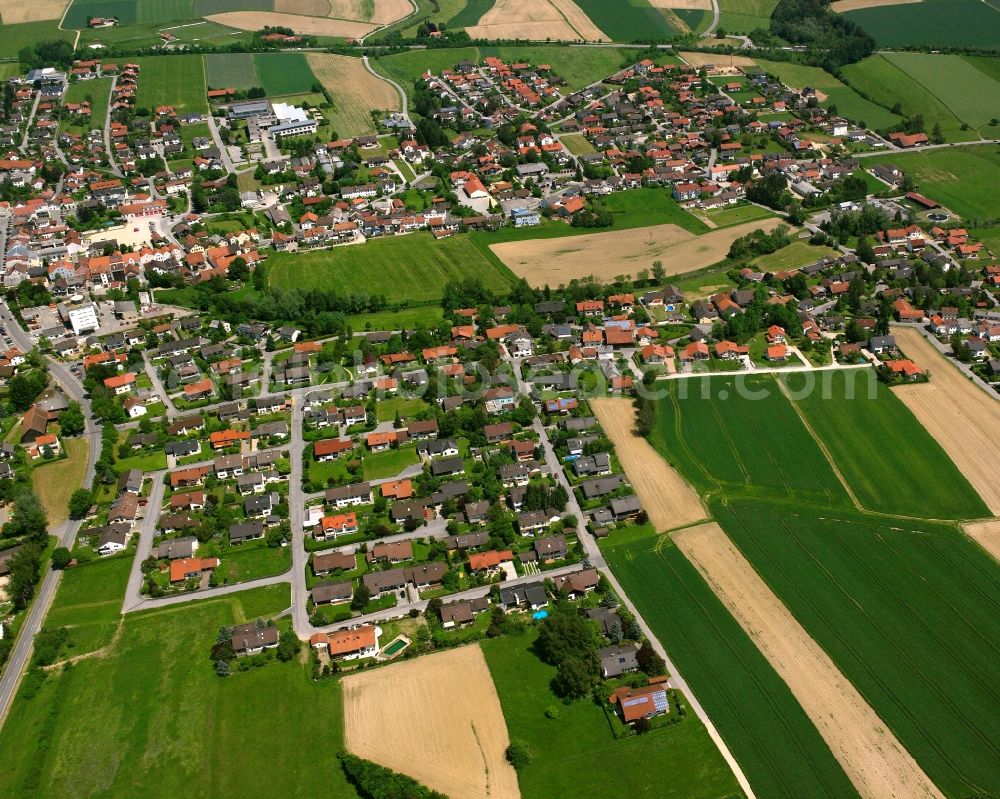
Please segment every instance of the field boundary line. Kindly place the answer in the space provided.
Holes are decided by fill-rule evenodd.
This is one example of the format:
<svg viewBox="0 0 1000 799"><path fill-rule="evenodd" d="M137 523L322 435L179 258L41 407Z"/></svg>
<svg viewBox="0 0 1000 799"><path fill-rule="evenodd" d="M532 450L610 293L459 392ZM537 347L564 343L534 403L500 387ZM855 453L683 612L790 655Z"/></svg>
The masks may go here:
<svg viewBox="0 0 1000 799"><path fill-rule="evenodd" d="M776 382L780 390L792 407L806 429L813 438L828 461L834 473L843 486L856 509L860 511L867 511L860 502L833 458L831 453L825 444L820 438L798 405L792 398L784 381L779 378Z"/></svg>

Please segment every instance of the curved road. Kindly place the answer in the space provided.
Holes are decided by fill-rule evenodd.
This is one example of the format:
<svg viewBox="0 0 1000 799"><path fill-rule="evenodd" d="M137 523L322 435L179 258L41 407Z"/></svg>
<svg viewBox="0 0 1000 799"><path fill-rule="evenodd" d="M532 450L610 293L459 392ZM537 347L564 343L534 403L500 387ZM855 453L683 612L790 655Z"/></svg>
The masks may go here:
<svg viewBox="0 0 1000 799"><path fill-rule="evenodd" d="M366 54L362 59L365 69L371 74L380 80L384 81L392 85L400 96L402 103L401 112L406 119L410 121L408 114L408 97L403 87L390 78L382 75L372 68Z"/></svg>
<svg viewBox="0 0 1000 799"><path fill-rule="evenodd" d="M13 649L0 679L0 727L2 725L29 661L35 636L41 628L61 578L62 572L48 569L44 575L28 614L19 632ZM48 366L50 375L60 386L69 398L80 403L85 421L85 436L89 443L87 467L81 485L88 488L93 482L96 463L101 447L101 428L91 418L91 409L82 386L64 365L49 359ZM23 352L29 352L33 346L31 339L4 304L0 308L0 316L12 340ZM56 528L50 530L50 534L57 536L60 545L71 549L83 520L68 520Z"/></svg>

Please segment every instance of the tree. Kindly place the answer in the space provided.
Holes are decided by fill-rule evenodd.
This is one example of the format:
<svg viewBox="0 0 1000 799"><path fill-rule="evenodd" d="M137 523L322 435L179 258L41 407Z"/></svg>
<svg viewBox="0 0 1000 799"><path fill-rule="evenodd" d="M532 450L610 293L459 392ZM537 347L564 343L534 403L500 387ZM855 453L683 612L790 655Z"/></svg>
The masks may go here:
<svg viewBox="0 0 1000 799"><path fill-rule="evenodd" d="M666 666L664 660L655 651L647 640L643 642L636 654L637 661L641 669L649 676L658 676L666 673Z"/></svg>
<svg viewBox="0 0 1000 799"><path fill-rule="evenodd" d="M237 281L244 281L249 275L249 269L246 260L240 256L236 256L230 264L227 275L230 280Z"/></svg>
<svg viewBox="0 0 1000 799"><path fill-rule="evenodd" d="M24 489L17 494L14 500L14 506L10 520L3 526L3 532L6 537L25 537L34 542L44 545L47 535L47 519L44 510L35 494L29 489Z"/></svg>
<svg viewBox="0 0 1000 799"><path fill-rule="evenodd" d="M298 656L301 650L301 643L295 633L290 629L282 632L279 638L279 643L276 652L277 658L282 661L288 661Z"/></svg>
<svg viewBox="0 0 1000 799"><path fill-rule="evenodd" d="M360 611L367 605L371 598L371 593L366 584L361 580L355 590L351 605L352 609Z"/></svg>
<svg viewBox="0 0 1000 799"><path fill-rule="evenodd" d="M82 434L85 428L85 419L80 405L77 401L72 401L59 417L59 424L61 433L66 436L74 436Z"/></svg>
<svg viewBox="0 0 1000 799"><path fill-rule="evenodd" d="M8 561L9 573L9 580L7 590L7 595L13 603L16 610L24 609L33 597L39 577L41 562L41 547L35 544L28 544L16 552Z"/></svg>
<svg viewBox="0 0 1000 799"><path fill-rule="evenodd" d="M506 757L509 763L517 770L524 768L532 762L534 757L531 749L527 743L520 739L512 739L506 751Z"/></svg>
<svg viewBox="0 0 1000 799"><path fill-rule="evenodd" d="M65 547L57 547L53 552L51 558L51 565L54 570L62 570L66 568L72 560L72 556L69 550Z"/></svg>
<svg viewBox="0 0 1000 799"><path fill-rule="evenodd" d="M557 667L557 672L552 682L552 689L557 696L569 699L577 699L587 695L591 689L594 681L594 675L583 660L574 656L570 656L562 660Z"/></svg>
<svg viewBox="0 0 1000 799"><path fill-rule="evenodd" d="M92 504L93 496L91 491L84 488L80 488L73 492L69 501L69 515L71 519L81 519L86 516Z"/></svg>
<svg viewBox="0 0 1000 799"><path fill-rule="evenodd" d="M18 374L9 381L9 395L11 403L16 411L27 411L45 387L48 378L44 371L32 371L25 374Z"/></svg>
<svg viewBox="0 0 1000 799"><path fill-rule="evenodd" d="M216 661L215 666L216 674L221 677L226 677L230 675L231 671L229 661L221 659Z"/></svg>

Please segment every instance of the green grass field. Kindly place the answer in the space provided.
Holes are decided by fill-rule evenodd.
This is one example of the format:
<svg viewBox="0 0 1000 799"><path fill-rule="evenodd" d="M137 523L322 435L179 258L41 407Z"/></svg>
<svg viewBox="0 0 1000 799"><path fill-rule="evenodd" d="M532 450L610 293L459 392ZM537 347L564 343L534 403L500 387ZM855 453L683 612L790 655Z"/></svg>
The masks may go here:
<svg viewBox="0 0 1000 799"><path fill-rule="evenodd" d="M420 324L429 327L436 325L443 317L443 310L438 306L425 306L393 311L382 311L373 313L352 315L348 317L348 322L356 332L368 330L384 330L411 329Z"/></svg>
<svg viewBox="0 0 1000 799"><path fill-rule="evenodd" d="M139 21L137 0L73 0L72 4L65 15L64 24L67 29L72 28L86 29L88 19L97 16L117 17L123 27Z"/></svg>
<svg viewBox="0 0 1000 799"><path fill-rule="evenodd" d="M933 438L896 396L868 370L828 372L822 381L812 380L813 386L809 387L811 376L789 375L784 378L796 399L796 404L829 451L845 479L865 509L884 513L940 519L968 519L988 516L989 512L982 500Z"/></svg>
<svg viewBox="0 0 1000 799"><path fill-rule="evenodd" d="M741 796L738 785L700 722L690 710L682 722L642 735L616 741L603 710L589 698L562 705L548 687L556 670L539 659L530 649L536 635L530 630L522 635L484 641L481 645L499 695L510 737L525 740L535 753L535 760L517 773L521 796L525 799L577 796L651 796L690 799L718 799ZM558 707L559 718L547 719L544 710L551 705Z"/></svg>
<svg viewBox="0 0 1000 799"><path fill-rule="evenodd" d="M962 121L945 102L909 75L890 58L905 54L877 54L856 63L847 65L842 70L845 80L859 91L885 107L892 108L898 103L904 116L923 115L928 136L936 123L947 141L963 141L977 138L975 131L961 131ZM965 94L960 87L954 87L959 95Z"/></svg>
<svg viewBox="0 0 1000 799"><path fill-rule="evenodd" d="M868 701L935 782L950 797L967 797L1000 783L1000 718L995 712L1000 696L993 674L1000 655L1000 571L988 555L955 529L926 523L885 522L851 512L833 511L819 515L736 501L725 507L716 502L713 510L727 532L764 579Z"/></svg>
<svg viewBox="0 0 1000 799"><path fill-rule="evenodd" d="M772 212L755 205L744 205L703 212L703 216L714 223L718 227L725 227L768 218L775 216Z"/></svg>
<svg viewBox="0 0 1000 799"><path fill-rule="evenodd" d="M230 584L249 581L286 572L292 563L289 547L245 546L228 548L220 557L221 561L218 575L221 583Z"/></svg>
<svg viewBox="0 0 1000 799"><path fill-rule="evenodd" d="M870 101L829 73L819 68L792 63L767 61L757 58L757 63L767 72L778 77L786 85L798 89L808 86L818 89L827 95L827 99L819 104L824 107L835 106L839 114L857 122L863 122L869 127L876 129L890 128L898 124L902 118L890 112L887 108Z"/></svg>
<svg viewBox="0 0 1000 799"><path fill-rule="evenodd" d="M204 63L201 55L172 55L156 57L145 57L138 60L141 70L138 82L137 104L151 110L160 105L172 105L179 114L187 112L203 112L207 110L207 106Z"/></svg>
<svg viewBox="0 0 1000 799"><path fill-rule="evenodd" d="M774 8L777 4L777 0L719 0L720 14L719 27L728 33L746 34L758 29L768 29L770 24L770 17Z"/></svg>
<svg viewBox="0 0 1000 799"><path fill-rule="evenodd" d="M35 22L12 25L0 25L0 58L16 58L22 48L32 46L40 41L51 40L64 40L72 44L74 40L74 31L59 30L57 20L51 21Z"/></svg>
<svg viewBox="0 0 1000 799"><path fill-rule="evenodd" d="M8 78L13 77L18 75L20 71L20 64L17 62L4 62L0 64L0 80L5 80Z"/></svg>
<svg viewBox="0 0 1000 799"><path fill-rule="evenodd" d="M914 177L920 192L936 200L963 217L973 226L995 224L1000 217L994 188L1000 180L1000 145L981 145L962 148L949 148L924 152L887 154L864 160L864 165L869 167L877 163L894 163Z"/></svg>
<svg viewBox="0 0 1000 799"><path fill-rule="evenodd" d="M1000 82L1000 58L996 57L974 56L964 56L965 60L994 80Z"/></svg>
<svg viewBox="0 0 1000 799"><path fill-rule="evenodd" d="M847 12L844 16L859 25L876 40L881 47L901 47L908 46L1000 49L1000 9L996 4L977 0L924 0L919 3L874 7Z"/></svg>
<svg viewBox="0 0 1000 799"><path fill-rule="evenodd" d="M255 10L268 11L274 11L274 0L194 0L194 12L196 16L205 16L232 11L251 11Z"/></svg>
<svg viewBox="0 0 1000 799"><path fill-rule="evenodd" d="M576 3L595 24L600 29L615 42L631 42L656 40L661 41L669 41L678 36L679 32L658 9L652 7L647 0L630 0L626 3L609 3L605 0L576 0Z"/></svg>
<svg viewBox="0 0 1000 799"><path fill-rule="evenodd" d="M132 563L132 554L97 560L68 569L64 573L55 599L45 620L46 628L66 627L70 632L67 656L77 656L98 649L110 643L119 620L122 601Z"/></svg>
<svg viewBox="0 0 1000 799"><path fill-rule="evenodd" d="M791 244L773 253L755 258L751 261L759 270L770 271L789 270L802 267L815 262L822 258L830 256L835 257L839 255L838 251L829 247L811 245L804 241L793 241Z"/></svg>
<svg viewBox="0 0 1000 799"><path fill-rule="evenodd" d="M287 288L336 287L340 292L384 293L391 302L406 302L417 303L440 299L444 286L449 282L477 276L491 290L503 292L512 280L510 273L498 261L492 260L471 242L469 236L461 235L438 241L423 232L411 235L392 237L372 241L360 246L343 246L324 251L272 255L268 260L269 276L272 285Z"/></svg>
<svg viewBox="0 0 1000 799"><path fill-rule="evenodd" d="M847 494L827 460L771 376L715 376L662 383L665 397L657 402L657 423L650 440L654 447L695 486L704 491L720 490L794 498L818 503L848 506Z"/></svg>
<svg viewBox="0 0 1000 799"><path fill-rule="evenodd" d="M73 492L81 486L86 471L88 447L87 438L65 438L61 440L67 457L51 463L43 463L32 470L33 486L45 510L50 525L59 524L67 518L69 499Z"/></svg>
<svg viewBox="0 0 1000 799"><path fill-rule="evenodd" d="M851 797L857 794L830 750L782 680L692 566L666 536L653 535L628 541L615 536L602 540L602 550L610 566L701 702L740 764L757 796L797 798L802 797Z"/></svg>
<svg viewBox="0 0 1000 799"><path fill-rule="evenodd" d="M254 55L254 60L259 80L269 97L310 92L317 81L310 68L303 53L270 53Z"/></svg>
<svg viewBox="0 0 1000 799"><path fill-rule="evenodd" d="M459 11L446 21L449 29L475 26L486 13L494 7L496 0L467 0Z"/></svg>
<svg viewBox="0 0 1000 799"><path fill-rule="evenodd" d="M110 97L111 78L100 78L95 80L79 81L70 85L67 90L64 99L64 103L80 103L88 100L91 104L91 114L90 123L86 125L74 126L66 125L67 129L82 133L94 128L103 129Z"/></svg>
<svg viewBox="0 0 1000 799"><path fill-rule="evenodd" d="M436 49L407 52L371 59L370 63L378 72L397 81L409 95L412 91L413 82L429 69L437 75L444 69L453 68L456 63L466 60L474 62L479 60L479 48L470 48Z"/></svg>
<svg viewBox="0 0 1000 799"><path fill-rule="evenodd" d="M574 155L582 155L596 152L594 146L581 134L567 134L562 136L560 140L565 147Z"/></svg>
<svg viewBox="0 0 1000 799"><path fill-rule="evenodd" d="M338 680L312 681L300 662L274 663L223 679L215 675L208 653L220 626L280 612L290 604L287 584L125 617L122 636L107 657L83 660L67 671L52 673L32 699L26 698L22 687L0 736L0 796L62 796L70 783L74 797L134 796L139 785L148 797L315 797L318 753L322 753L324 790L337 797L357 797L333 761L342 746L341 700ZM251 761L277 763L265 779L245 765Z"/></svg>
<svg viewBox="0 0 1000 799"><path fill-rule="evenodd" d="M956 117L976 129L983 128L992 119L1000 117L1000 83L960 56L936 54L900 52L886 54L884 58L901 70L945 104Z"/></svg>
<svg viewBox="0 0 1000 799"><path fill-rule="evenodd" d="M222 54L209 54L205 56L205 62L208 88L214 89L225 88L234 88L238 90L244 90L261 85L254 62L254 55L250 53L226 53Z"/></svg>
<svg viewBox="0 0 1000 799"><path fill-rule="evenodd" d="M504 59L508 64L523 60L536 65L549 63L554 73L567 81L569 90L574 91L596 82L600 81L618 71L625 57L622 50L615 48L549 47L481 47L480 58L494 56Z"/></svg>

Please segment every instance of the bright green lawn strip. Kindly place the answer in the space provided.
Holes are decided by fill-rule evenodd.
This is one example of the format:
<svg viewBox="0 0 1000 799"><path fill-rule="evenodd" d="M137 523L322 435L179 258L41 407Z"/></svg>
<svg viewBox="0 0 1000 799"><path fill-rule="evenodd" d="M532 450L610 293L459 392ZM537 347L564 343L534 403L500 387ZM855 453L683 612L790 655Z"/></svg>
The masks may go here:
<svg viewBox="0 0 1000 799"><path fill-rule="evenodd" d="M534 65L547 64L551 67L554 74L566 80L570 91L575 91L593 83L603 80L619 70L625 57L623 49L601 47L597 48L558 46L510 47L497 46L480 48L480 58L484 59L488 56L496 56L509 63L526 61Z"/></svg>
<svg viewBox="0 0 1000 799"><path fill-rule="evenodd" d="M966 219L973 227L996 224L1000 217L995 187L1000 184L1000 146L980 145L961 148L949 148L912 153L886 154L864 159L864 166L869 168L878 163L896 165L914 177L919 192L936 200Z"/></svg>
<svg viewBox="0 0 1000 799"><path fill-rule="evenodd" d="M94 561L65 570L45 623L47 627L70 626L116 621L120 614L121 604L132 563L132 555L123 555Z"/></svg>
<svg viewBox="0 0 1000 799"><path fill-rule="evenodd" d="M987 248L992 252L994 257L1000 257L1000 227L974 229L970 231L971 235L976 239L983 242Z"/></svg>
<svg viewBox="0 0 1000 799"><path fill-rule="evenodd" d="M287 584L125 617L123 634L111 655L79 662L70 673L52 674L33 700L19 695L0 735L0 796L60 796L71 783L73 797L134 796L139 784L145 796L178 799L287 796L310 799L316 795L316 757L328 758L328 766L321 771L325 791L339 799L357 797L333 759L342 746L342 709L339 680L312 681L300 662L276 663L224 679L216 676L208 655L220 627L261 614L272 615L289 607ZM248 759L282 764L264 780L246 765ZM37 763L40 769L37 787L25 792L24 777ZM50 736L41 736L43 720L52 713L54 723ZM56 690L65 679L65 690Z"/></svg>
<svg viewBox="0 0 1000 799"><path fill-rule="evenodd" d="M961 120L976 128L986 125L990 119L1000 117L1000 83L957 55L917 53L888 53L884 57L915 80L943 103ZM1000 25L1000 13L996 19Z"/></svg>
<svg viewBox="0 0 1000 799"><path fill-rule="evenodd" d="M355 331L411 329L420 324L430 327L436 325L443 317L443 311L440 307L436 306L415 307L398 311L385 311L366 314L350 315L348 321Z"/></svg>
<svg viewBox="0 0 1000 799"><path fill-rule="evenodd" d="M115 471L121 474L133 468L139 469L144 472L161 470L166 468L166 455L164 450L160 449L155 451L145 452L130 456L126 458L117 460L114 465Z"/></svg>
<svg viewBox="0 0 1000 799"><path fill-rule="evenodd" d="M536 637L534 629L520 635L489 640L481 644L498 692L511 738L524 740L535 753L535 760L517 774L523 799L578 796L648 796L667 797L690 799L711 799L741 796L737 784L701 724L690 710L681 723L652 731L647 735L615 740L604 711L589 698L563 705L551 692L549 685L557 670L541 661L530 649ZM558 707L559 718L549 720L544 712L549 705Z"/></svg>
<svg viewBox="0 0 1000 799"><path fill-rule="evenodd" d="M753 263L759 270L772 271L789 270L805 266L828 256L838 256L839 252L833 248L821 246L814 246L802 241L793 241L791 244L773 253L753 259Z"/></svg>
<svg viewBox="0 0 1000 799"><path fill-rule="evenodd" d="M394 397L377 402L376 417L378 422L384 422L393 421L397 412L404 420L428 409L428 404L421 398Z"/></svg>
<svg viewBox="0 0 1000 799"><path fill-rule="evenodd" d="M827 372L818 382L813 376L789 375L784 377L793 393L802 392L796 401L809 423L831 453L834 460L863 507L868 510L902 515L944 519L980 518L990 515L987 507L937 442L886 385L876 380L873 371L865 370ZM848 390L853 390L853 399L846 399ZM809 382L814 383L808 390L801 390Z"/></svg>
<svg viewBox="0 0 1000 799"><path fill-rule="evenodd" d="M409 96L412 92L413 82L429 69L435 74L440 74L443 69L450 69L460 61L476 62L478 58L478 48L435 49L413 51L372 59L371 64L376 70L398 82Z"/></svg>
<svg viewBox="0 0 1000 799"><path fill-rule="evenodd" d="M284 573L291 566L291 555L288 547L271 547L264 545L244 545L226 549L220 556L221 563L218 572L221 584L233 584Z"/></svg>
<svg viewBox="0 0 1000 799"><path fill-rule="evenodd" d="M268 96L279 96L309 92L317 81L310 68L303 53L269 53L255 55L254 60L259 79Z"/></svg>
<svg viewBox="0 0 1000 799"><path fill-rule="evenodd" d="M78 131L85 132L94 128L103 129L105 122L110 96L111 78L101 78L93 80L79 81L69 85L63 103L81 103L89 99L91 106L91 114L89 124L78 126L65 126Z"/></svg>
<svg viewBox="0 0 1000 799"><path fill-rule="evenodd" d="M720 488L749 494L779 496L825 504L848 505L848 496L822 453L771 376L730 375L672 381L661 384L665 397L657 402L657 422L650 440L654 447L693 484L704 491Z"/></svg>
<svg viewBox="0 0 1000 799"><path fill-rule="evenodd" d="M565 134L560 139L561 143L574 155L579 155L590 154L596 152L595 147L581 134Z"/></svg>
<svg viewBox="0 0 1000 799"><path fill-rule="evenodd" d="M991 676L1000 657L1000 569L988 555L954 528L923 522L882 522L855 512L800 513L794 508L736 501L726 506L716 501L711 508L723 527L772 589L866 699L936 784L952 797L969 797L976 787L1000 784L1000 718L994 711L1000 701L1000 691Z"/></svg>
<svg viewBox="0 0 1000 799"><path fill-rule="evenodd" d="M328 250L305 253L275 254L268 261L268 273L272 285L287 288L325 288L334 286L343 293L383 294L392 302L420 302L440 299L446 283L477 277L488 288L503 294L511 281L510 273L477 249L468 236L461 235L438 241L425 232L412 235L389 237L359 245L338 247Z"/></svg>
<svg viewBox="0 0 1000 799"><path fill-rule="evenodd" d="M747 222L770 218L776 215L772 212L754 205L745 205L704 212L704 216L718 227L726 227Z"/></svg>
<svg viewBox="0 0 1000 799"><path fill-rule="evenodd" d="M52 21L34 22L0 26L0 57L9 58L16 58L23 47L31 47L40 41L64 40L72 44L74 40L74 31L63 31L58 29L58 21Z"/></svg>
<svg viewBox="0 0 1000 799"><path fill-rule="evenodd" d="M364 479L373 480L392 477L398 474L404 469L417 463L418 459L415 446L405 446L398 449L391 449L374 454L366 455L363 461Z"/></svg>
<svg viewBox="0 0 1000 799"><path fill-rule="evenodd" d="M207 110L206 90L203 57L199 55L171 55L136 59L141 67L138 83L137 104L152 111L159 105L170 105L180 114L187 112L202 112Z"/></svg>
<svg viewBox="0 0 1000 799"><path fill-rule="evenodd" d="M610 567L683 674L739 762L758 796L797 798L807 796L835 798L858 795L821 737L786 685L680 551L664 536L660 546L657 537L623 542L614 535L601 543Z"/></svg>

